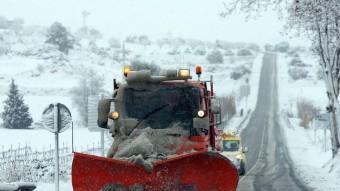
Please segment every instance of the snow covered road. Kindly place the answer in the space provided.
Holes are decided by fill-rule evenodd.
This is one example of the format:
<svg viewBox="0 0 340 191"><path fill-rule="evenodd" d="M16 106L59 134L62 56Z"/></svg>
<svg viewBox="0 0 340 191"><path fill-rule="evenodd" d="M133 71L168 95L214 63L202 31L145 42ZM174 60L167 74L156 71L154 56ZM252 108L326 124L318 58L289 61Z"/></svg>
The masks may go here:
<svg viewBox="0 0 340 191"><path fill-rule="evenodd" d="M278 101L276 61L277 57L275 54L268 53L264 55L260 81L259 91L256 109L253 113L247 126L241 134L244 144L249 147L249 151L247 154L247 172L245 176L240 178L238 190L240 191L259 190L266 190L270 191L275 190L288 190L292 191L299 190L310 190L306 187L305 187L295 174L293 165L286 147L285 140L280 128L278 113Z"/></svg>

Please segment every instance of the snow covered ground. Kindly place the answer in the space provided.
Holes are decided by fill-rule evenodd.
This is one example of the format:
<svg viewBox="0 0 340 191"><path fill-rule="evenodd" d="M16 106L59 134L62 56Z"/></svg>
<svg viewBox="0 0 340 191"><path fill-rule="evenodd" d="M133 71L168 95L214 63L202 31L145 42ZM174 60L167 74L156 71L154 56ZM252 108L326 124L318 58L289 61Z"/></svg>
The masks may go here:
<svg viewBox="0 0 340 191"><path fill-rule="evenodd" d="M299 126L300 119L296 118L297 113L296 102L302 99L307 99L320 108L324 108L325 108L327 101L323 81L316 78L316 68L318 67L317 60L313 58L310 54L304 53L302 57L304 62L311 64L308 69L309 71L309 76L305 79L295 81L291 79L287 72L291 58L281 54L278 60L278 82L280 99L279 97L280 108L281 124L284 131L289 152L295 166L297 175L300 179L308 185L311 189L321 191L335 191L340 190L340 181L339 183L340 174L339 165L336 165L336 169L331 169L331 162L332 154L330 148L329 130L328 129L324 135L324 129L311 125L311 127L307 129ZM326 111L321 109L321 113ZM336 160L332 162L336 164Z"/></svg>
<svg viewBox="0 0 340 191"><path fill-rule="evenodd" d="M86 151L94 147L98 147L100 140L99 132L91 132L86 128L82 127L80 115L71 98L71 90L78 85L79 80L87 70L91 70L103 77L103 84L108 93L112 91L112 78L116 78L121 82L122 74L121 49L117 48L98 47L94 50L87 46L77 46L67 55L62 54L44 43L45 37L40 32L32 36L18 36L0 30L0 34L10 36L10 45L10 53L0 55L0 113L3 112L3 102L7 97L8 88L12 78L18 84L19 90L24 96L24 100L27 105L35 123L40 122L42 112L49 104L57 102L65 104L71 111L75 126L74 131L74 143L75 151ZM146 46L126 42L125 47L128 53L126 57L126 63L130 63L134 60L150 63L154 63L165 69L172 69L189 68L193 72L196 65L203 66L202 80L210 80L210 75L214 75L215 89L218 96L229 95L235 95L237 103L237 110L243 109L254 108L253 102L256 102L259 75L262 62L262 54L252 49L253 56L238 56L237 53L240 48L231 48L232 56L224 54L224 49L216 48L213 42L201 42L206 52L203 56L195 54L196 49L188 45L165 45L161 47L156 43ZM1 128L2 119L0 119L0 152L5 152L28 146L34 151L41 152L54 149L54 135L44 129L22 130L11 130ZM210 64L206 58L207 54L217 49L223 53L223 63ZM249 82L252 89L248 99L239 99L240 93L240 86L245 84L246 78L249 78ZM60 146L70 148L72 139L70 129L60 134ZM252 71L251 76L245 75L237 80L231 79L230 75L240 67L244 67ZM38 183L38 191L53 190L54 186L53 182L43 182ZM69 178L66 182L61 182L61 190L65 191L72 190ZM106 132L105 137L105 149L109 148L112 139ZM242 117L235 117L231 123L242 120ZM64 166L69 168L70 163ZM198 78L192 73L194 79ZM70 177L70 173L65 176Z"/></svg>

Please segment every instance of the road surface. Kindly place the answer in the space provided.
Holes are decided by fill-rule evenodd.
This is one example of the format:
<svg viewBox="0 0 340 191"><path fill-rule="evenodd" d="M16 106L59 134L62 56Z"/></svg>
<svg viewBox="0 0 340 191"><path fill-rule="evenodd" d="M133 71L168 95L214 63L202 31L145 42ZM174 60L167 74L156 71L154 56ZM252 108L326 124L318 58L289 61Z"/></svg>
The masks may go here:
<svg viewBox="0 0 340 191"><path fill-rule="evenodd" d="M309 189L302 184L294 173L291 159L290 158L286 146L284 136L279 123L279 113L277 83L277 65L276 67L277 57L275 54L268 53L263 56L263 65L261 71L260 83L257 104L256 108L253 113L246 128L242 131L241 135L244 145L248 146L249 151L246 155L247 159L247 172L245 176L241 177L239 182L238 191L277 191L304 191Z"/></svg>

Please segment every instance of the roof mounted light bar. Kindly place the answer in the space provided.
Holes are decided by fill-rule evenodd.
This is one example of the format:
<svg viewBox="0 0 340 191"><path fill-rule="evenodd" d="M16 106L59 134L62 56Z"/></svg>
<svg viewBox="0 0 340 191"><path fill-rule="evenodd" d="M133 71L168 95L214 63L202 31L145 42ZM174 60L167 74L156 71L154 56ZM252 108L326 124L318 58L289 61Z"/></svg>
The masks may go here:
<svg viewBox="0 0 340 191"><path fill-rule="evenodd" d="M188 69L180 69L177 73L177 70L166 70L162 75L158 76L152 76L150 70L132 71L130 71L128 72L126 80L128 84L135 83L148 83L146 82L153 83L158 83L163 81L178 80L185 80L192 79L192 77L190 75L190 70Z"/></svg>

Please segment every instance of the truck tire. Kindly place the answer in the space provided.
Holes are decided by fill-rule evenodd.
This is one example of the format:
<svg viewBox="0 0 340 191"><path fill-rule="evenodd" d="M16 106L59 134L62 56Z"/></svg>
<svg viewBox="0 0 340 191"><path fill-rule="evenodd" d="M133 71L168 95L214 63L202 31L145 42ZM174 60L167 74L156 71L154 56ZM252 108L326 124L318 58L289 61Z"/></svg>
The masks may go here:
<svg viewBox="0 0 340 191"><path fill-rule="evenodd" d="M241 175L242 176L246 174L245 164L243 160L240 165L239 175Z"/></svg>

